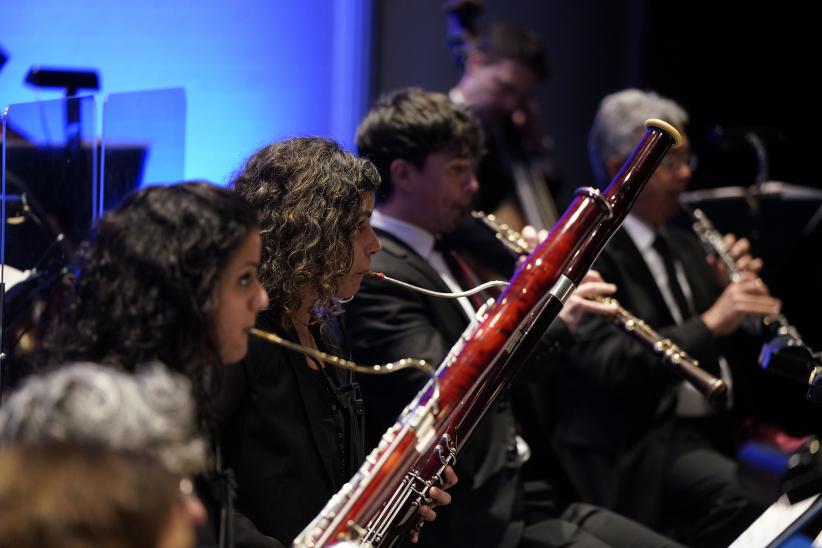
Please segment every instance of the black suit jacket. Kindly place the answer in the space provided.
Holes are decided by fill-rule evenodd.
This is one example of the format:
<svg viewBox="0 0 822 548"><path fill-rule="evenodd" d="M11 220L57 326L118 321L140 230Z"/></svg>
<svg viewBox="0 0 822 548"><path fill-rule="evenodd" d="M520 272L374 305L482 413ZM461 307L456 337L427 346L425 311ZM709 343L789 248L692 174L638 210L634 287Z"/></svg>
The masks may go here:
<svg viewBox="0 0 822 548"><path fill-rule="evenodd" d="M520 476L521 465L515 460L513 442L515 431L514 417L507 400L503 400L489 411L458 458L456 469L460 482L451 491L454 500L450 506L437 509L439 519L423 528L420 542L432 546L515 546L519 540L524 523L522 515L523 491ZM346 305L346 319L354 358L369 363L382 363L406 357L421 358L438 365L468 325L468 318L456 300L436 298L367 277L354 300ZM372 447L425 382L425 375L415 372L361 379L366 404L367 446ZM372 259L372 269L413 284L438 291L450 291L437 273L423 258L391 234L377 230L384 248Z"/></svg>
<svg viewBox="0 0 822 548"><path fill-rule="evenodd" d="M575 487L585 500L611 508L645 523L654 523L659 507L660 487L668 442L673 429L677 387L682 380L664 365L658 356L601 317L591 317L578 328L575 343L568 353L568 362L559 375L560 416L553 438L556 451ZM594 266L606 281L617 284L616 297L624 307L645 321L661 335L670 339L699 361L701 367L718 375L720 353L730 358L733 352L726 342L713 336L698 315L709 308L721 292L708 266L700 243L688 233L675 229L665 230L674 254L683 265L692 292L697 315L679 325L675 323L641 254L627 233L622 229L615 234Z"/></svg>
<svg viewBox="0 0 822 548"><path fill-rule="evenodd" d="M328 501L353 474L363 459L361 423L356 416L355 392L346 390L341 403L318 372L309 368L303 355L252 337L247 358L242 363L227 367L221 442L226 467L235 470L237 482L237 510L251 520L260 531L287 545L315 517ZM271 318L264 314L258 319L258 326L294 340L294 335L285 335ZM346 375L328 367L326 373L338 376L339 384L346 385ZM348 439L341 438L341 419L348 423ZM324 350L339 354L339 349L326 341Z"/></svg>

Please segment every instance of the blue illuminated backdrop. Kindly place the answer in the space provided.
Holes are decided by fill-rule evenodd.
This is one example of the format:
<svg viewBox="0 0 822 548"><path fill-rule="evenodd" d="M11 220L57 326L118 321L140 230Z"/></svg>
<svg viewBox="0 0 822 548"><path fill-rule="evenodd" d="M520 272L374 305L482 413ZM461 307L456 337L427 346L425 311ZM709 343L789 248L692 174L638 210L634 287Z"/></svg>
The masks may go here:
<svg viewBox="0 0 822 548"><path fill-rule="evenodd" d="M0 74L0 105L60 97L58 90L36 90L22 83L30 66L97 69L101 78L100 97L108 93L181 86L186 90L187 114L184 176L224 182L245 156L264 143L291 136L314 134L333 137L350 149L356 124L368 107L369 43L371 0L303 0L296 2L261 0L228 2L219 0L147 0L129 3L100 0L30 0L5 3L0 21L0 42L10 58ZM142 113L133 112L137 123Z"/></svg>

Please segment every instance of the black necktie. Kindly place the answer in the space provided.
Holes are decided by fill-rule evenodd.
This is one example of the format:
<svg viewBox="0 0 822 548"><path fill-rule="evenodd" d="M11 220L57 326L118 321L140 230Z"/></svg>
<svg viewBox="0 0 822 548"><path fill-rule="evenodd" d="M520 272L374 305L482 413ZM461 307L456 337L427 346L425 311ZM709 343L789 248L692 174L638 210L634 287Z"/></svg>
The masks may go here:
<svg viewBox="0 0 822 548"><path fill-rule="evenodd" d="M662 259L667 276L668 288L674 299L679 310L683 321L688 319L694 314L678 281L673 258L669 245L662 235L658 235L652 244Z"/></svg>
<svg viewBox="0 0 822 548"><path fill-rule="evenodd" d="M479 278L471 270L453 246L444 238L436 238L434 246L434 250L440 253L448 269L453 276L457 284L464 290L468 290L480 284ZM484 303L481 293L470 295L469 299L477 311Z"/></svg>

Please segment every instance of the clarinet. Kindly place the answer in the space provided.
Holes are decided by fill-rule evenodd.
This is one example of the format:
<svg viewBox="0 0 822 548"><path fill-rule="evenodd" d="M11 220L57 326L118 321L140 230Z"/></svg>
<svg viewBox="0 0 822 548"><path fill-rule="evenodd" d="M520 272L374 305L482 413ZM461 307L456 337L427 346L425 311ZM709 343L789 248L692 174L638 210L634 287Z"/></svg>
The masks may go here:
<svg viewBox="0 0 822 548"><path fill-rule="evenodd" d="M626 309L613 297L595 296L590 299L606 304L616 305L616 313L610 318L612 323L654 352L660 355L662 361L703 395L710 402L722 402L727 394L727 384L699 367L698 361L693 358L669 339L661 336L644 321ZM494 215L473 211L472 217L495 233L496 238L516 257L520 257L533 251L533 247L516 231L504 224L498 224Z"/></svg>
<svg viewBox="0 0 822 548"><path fill-rule="evenodd" d="M393 546L405 539L410 529L422 527L419 506L431 502L428 492L432 486L441 485L445 468L453 464L478 423L511 381L609 238L619 226L641 190L671 146L683 142L676 129L664 122L649 119L644 136L620 172L604 193L592 188L578 189L576 198L543 241L517 270L506 289L491 305L485 306L455 347L438 367L439 398L433 397L433 384L429 380L388 430L351 480L343 486L295 540L294 546L314 548L355 543L367 546Z"/></svg>
<svg viewBox="0 0 822 548"><path fill-rule="evenodd" d="M704 212L697 208L692 209L683 205L683 209L690 215L693 221L692 227L702 243L707 253L712 254L720 260L724 266L731 282L738 282L743 278L743 274L736 264L725 244L722 234L718 231ZM772 336L781 335L787 335L798 340L802 339L795 327L780 312L763 318L763 323Z"/></svg>
<svg viewBox="0 0 822 548"><path fill-rule="evenodd" d="M762 327L766 340L759 357L759 362L762 368L770 370L780 375L809 383L813 380L811 376L816 359L813 350L804 343L798 331L783 314L779 313L762 318ZM739 282L744 274L737 266L725 244L722 234L717 230L704 212L697 208L691 209L683 204L683 208L693 219L692 227L702 243L707 253L712 254L724 265L731 282Z"/></svg>

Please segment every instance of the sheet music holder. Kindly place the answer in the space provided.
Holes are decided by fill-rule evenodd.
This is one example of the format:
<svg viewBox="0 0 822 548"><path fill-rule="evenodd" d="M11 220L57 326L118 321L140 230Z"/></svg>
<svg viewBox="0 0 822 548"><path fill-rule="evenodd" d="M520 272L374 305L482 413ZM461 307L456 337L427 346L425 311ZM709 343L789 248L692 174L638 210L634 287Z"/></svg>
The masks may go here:
<svg viewBox="0 0 822 548"><path fill-rule="evenodd" d="M748 187L738 186L730 186L684 192L681 196L681 200L687 204L698 203L716 200L741 199L746 201L752 199L768 198L788 200L809 200L822 201L822 190L810 187L778 181L768 181Z"/></svg>
<svg viewBox="0 0 822 548"><path fill-rule="evenodd" d="M681 195L681 202L701 208L723 233L731 232L737 236L749 238L754 246L754 253L764 259L765 267L761 275L769 287L773 284L798 243L811 229L816 216L822 215L822 189L798 185L780 181L769 181L749 187L730 186L686 192Z"/></svg>

